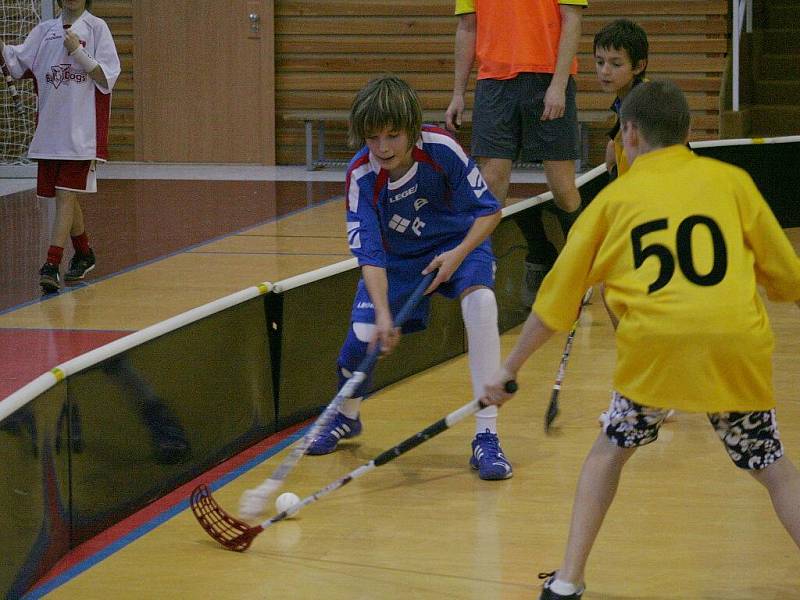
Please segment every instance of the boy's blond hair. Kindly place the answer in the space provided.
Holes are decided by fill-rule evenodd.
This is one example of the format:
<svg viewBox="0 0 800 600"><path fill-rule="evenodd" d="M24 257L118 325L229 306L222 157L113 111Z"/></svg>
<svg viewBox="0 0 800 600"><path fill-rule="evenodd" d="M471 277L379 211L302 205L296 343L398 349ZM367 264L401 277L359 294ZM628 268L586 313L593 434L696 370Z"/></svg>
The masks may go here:
<svg viewBox="0 0 800 600"><path fill-rule="evenodd" d="M405 81L393 75L385 75L372 80L356 95L351 107L349 123L348 140L351 147L361 147L367 138L386 129L405 132L409 141L409 147L415 144L420 134L422 123L422 109L417 94Z"/></svg>

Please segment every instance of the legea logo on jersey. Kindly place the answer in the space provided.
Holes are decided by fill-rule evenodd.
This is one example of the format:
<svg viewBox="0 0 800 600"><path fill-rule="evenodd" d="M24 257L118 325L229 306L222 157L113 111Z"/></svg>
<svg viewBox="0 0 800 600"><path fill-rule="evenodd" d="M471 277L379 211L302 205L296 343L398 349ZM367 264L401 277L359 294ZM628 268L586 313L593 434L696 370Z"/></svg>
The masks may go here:
<svg viewBox="0 0 800 600"><path fill-rule="evenodd" d="M73 81L78 84L84 83L87 79L86 73L72 71L72 65L68 64L62 64L51 66L50 71L45 77L47 82L57 88L63 83Z"/></svg>
<svg viewBox="0 0 800 600"><path fill-rule="evenodd" d="M399 201L415 193L418 188L418 184L417 184L391 197L389 200L390 203L394 203Z"/></svg>
<svg viewBox="0 0 800 600"><path fill-rule="evenodd" d="M480 197L488 188L481 176L479 171L475 166L468 176L468 181L473 189L477 197Z"/></svg>

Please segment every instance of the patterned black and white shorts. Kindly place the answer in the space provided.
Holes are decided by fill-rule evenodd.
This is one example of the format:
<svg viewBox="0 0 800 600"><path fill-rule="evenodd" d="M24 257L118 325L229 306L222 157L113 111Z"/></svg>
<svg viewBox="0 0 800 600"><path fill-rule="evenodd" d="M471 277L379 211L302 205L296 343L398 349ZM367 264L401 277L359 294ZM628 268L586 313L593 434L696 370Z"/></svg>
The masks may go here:
<svg viewBox="0 0 800 600"><path fill-rule="evenodd" d="M767 411L706 413L708 418L726 449L731 459L738 467L748 470L758 470L767 467L783 456L783 450L774 409ZM620 447L629 448L643 446L656 440L661 426L669 413L669 409L647 407L636 403L614 391L608 411L601 416L604 431L607 437Z"/></svg>

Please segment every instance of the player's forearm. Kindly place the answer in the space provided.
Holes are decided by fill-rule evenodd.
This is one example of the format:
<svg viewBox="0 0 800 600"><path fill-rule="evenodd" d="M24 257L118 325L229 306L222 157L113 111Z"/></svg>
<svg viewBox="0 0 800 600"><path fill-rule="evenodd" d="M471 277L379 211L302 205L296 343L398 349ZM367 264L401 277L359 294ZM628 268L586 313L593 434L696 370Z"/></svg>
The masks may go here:
<svg viewBox="0 0 800 600"><path fill-rule="evenodd" d="M105 74L101 66L99 65L87 74L102 87L108 89L108 82Z"/></svg>
<svg viewBox="0 0 800 600"><path fill-rule="evenodd" d="M534 352L540 347L553 335L554 331L548 327L543 323L535 312L531 312L524 325L521 333L513 349L506 359L503 366L512 376L516 377L517 372L530 356Z"/></svg>
<svg viewBox="0 0 800 600"><path fill-rule="evenodd" d="M560 9L562 18L558 52L555 70L553 77L553 82L565 88L567 84L572 64L577 52L581 34L581 26L582 8L576 6L566 5L561 5Z"/></svg>
<svg viewBox="0 0 800 600"><path fill-rule="evenodd" d="M375 309L376 317L382 315L388 315L391 319L391 313L388 301L388 277L384 268L371 265L364 265L362 268L362 276L369 295Z"/></svg>
<svg viewBox="0 0 800 600"><path fill-rule="evenodd" d="M479 217L475 220L458 248L463 256L465 257L491 235L494 230L502 219L502 210L498 211L490 215Z"/></svg>
<svg viewBox="0 0 800 600"><path fill-rule="evenodd" d="M474 13L469 14L460 15L456 32L454 60L455 65L454 74L454 86L453 91L454 95L462 95L465 93L474 61L475 55L476 31L476 18Z"/></svg>

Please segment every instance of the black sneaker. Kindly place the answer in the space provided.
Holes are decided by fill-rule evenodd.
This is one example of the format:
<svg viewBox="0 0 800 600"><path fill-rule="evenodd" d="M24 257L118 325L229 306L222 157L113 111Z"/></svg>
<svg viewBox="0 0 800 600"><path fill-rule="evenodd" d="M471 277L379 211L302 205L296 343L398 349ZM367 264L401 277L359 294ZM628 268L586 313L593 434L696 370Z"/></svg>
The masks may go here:
<svg viewBox="0 0 800 600"><path fill-rule="evenodd" d="M585 591L585 585L581 585L576 592L568 595L559 594L551 590L550 587L555 579L556 572L551 572L539 573L538 577L545 580L544 582L542 591L539 597L539 600L581 600L582 596Z"/></svg>
<svg viewBox="0 0 800 600"><path fill-rule="evenodd" d="M96 262L93 251L90 248L88 254L75 254L71 260L69 268L64 275L64 281L69 282L77 281L83 279L87 273L95 268Z"/></svg>
<svg viewBox="0 0 800 600"><path fill-rule="evenodd" d="M51 293L58 292L61 286L58 266L47 262L41 267L39 272L40 276L40 285L45 293Z"/></svg>

